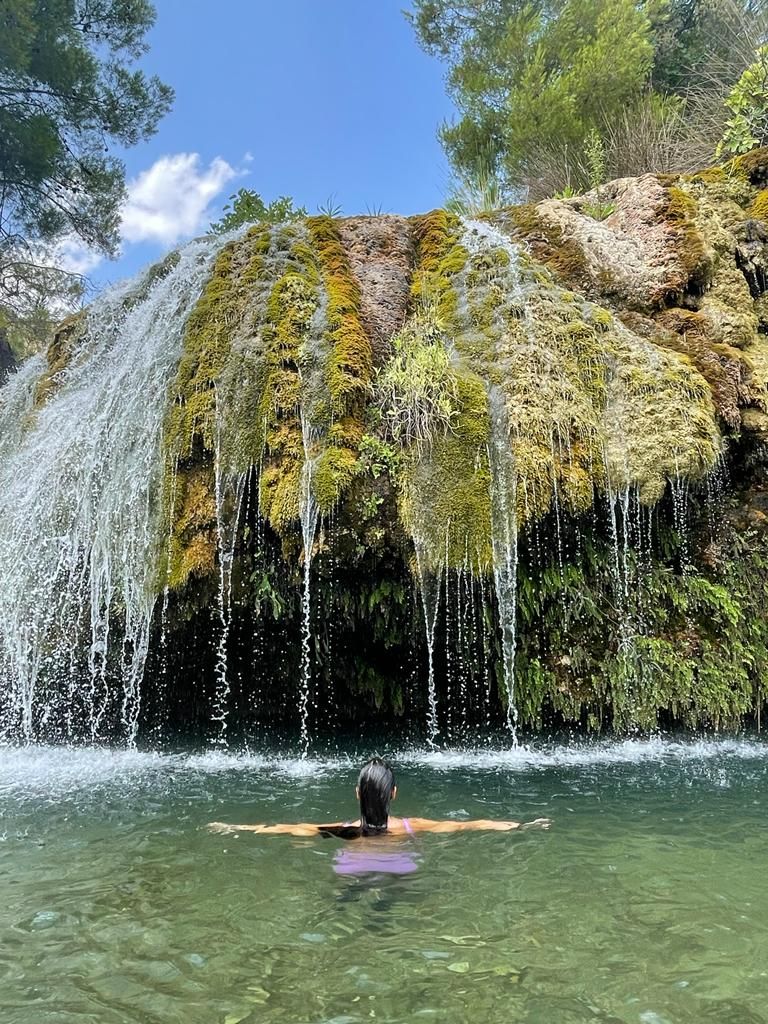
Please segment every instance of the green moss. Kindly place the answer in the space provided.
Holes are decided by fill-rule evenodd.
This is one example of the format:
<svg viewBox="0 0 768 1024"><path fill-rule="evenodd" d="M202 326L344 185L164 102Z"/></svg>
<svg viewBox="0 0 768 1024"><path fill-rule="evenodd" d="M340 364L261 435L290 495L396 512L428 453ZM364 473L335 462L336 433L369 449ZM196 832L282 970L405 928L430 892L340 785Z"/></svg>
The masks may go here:
<svg viewBox="0 0 768 1024"><path fill-rule="evenodd" d="M518 236L527 243L534 258L542 263L564 282L576 284L580 289L586 287L590 279L589 266L581 246L573 239L565 239L560 227L547 221L535 204L529 204L510 208L508 214Z"/></svg>
<svg viewBox="0 0 768 1024"><path fill-rule="evenodd" d="M185 327L182 355L171 390L165 433L164 513L168 524L169 556L160 567L160 585L182 586L190 575L204 575L214 570L215 540L214 462L218 459L222 474L237 474L261 459L265 438L265 423L270 422L273 406L264 394L269 382L282 403L291 400L274 377L270 378L268 360L262 356L262 331L270 313L269 303L258 304L259 289L270 288L269 279L288 258L293 233L254 227L241 240L228 243L218 255L210 277ZM245 347L233 352L235 339L248 337Z"/></svg>
<svg viewBox="0 0 768 1024"><path fill-rule="evenodd" d="M729 169L732 174L746 178L754 187L765 188L768 184L768 147L753 150L734 159L729 165Z"/></svg>
<svg viewBox="0 0 768 1024"><path fill-rule="evenodd" d="M657 316L657 323L664 329L653 338L657 344L687 356L710 386L717 412L729 427L738 428L740 421L740 382L747 364L738 350L726 345L712 342L708 329L708 320L702 313L683 309L671 309Z"/></svg>
<svg viewBox="0 0 768 1024"><path fill-rule="evenodd" d="M419 547L424 567L435 570L442 566L453 568L469 567L475 572L488 573L492 566L490 486L491 482L487 454L490 432L486 391L482 380L467 371L454 373L456 413L452 430L436 437L427 452L412 447L403 470L400 510L403 521Z"/></svg>
<svg viewBox="0 0 768 1024"><path fill-rule="evenodd" d="M360 318L360 290L342 243L338 223L328 217L318 217L307 220L311 241L327 300L325 310L327 324L326 335L329 353L323 373L323 381L328 401L320 400L320 419L324 420L326 449L320 456L313 476L315 496L322 514L329 514L348 488L358 468L359 446L364 430L364 410L372 392L373 360L371 343Z"/></svg>
<svg viewBox="0 0 768 1024"><path fill-rule="evenodd" d="M748 368L749 390L749 401L761 409L768 412L768 335L761 333L756 336L755 342L742 355Z"/></svg>
<svg viewBox="0 0 768 1024"><path fill-rule="evenodd" d="M757 219L768 221L768 188L763 188L756 196L749 209L749 215Z"/></svg>
<svg viewBox="0 0 768 1024"><path fill-rule="evenodd" d="M691 175L691 181L698 182L707 185L721 184L727 180L728 176L725 168L721 166L713 166L701 170Z"/></svg>
<svg viewBox="0 0 768 1024"><path fill-rule="evenodd" d="M657 348L621 325L608 310L585 302L526 269L500 270L479 284L471 276L471 261L465 303L471 314L478 303L484 305L489 295L500 296L490 320L484 313L482 331L460 331L455 342L475 372L495 384L504 395L518 482L518 517L521 523L546 515L555 500L574 514L590 508L597 492L635 486L650 503L662 496L667 478L676 474L675 466L685 466L696 478L706 473L717 458L719 439L709 389L685 357L659 353ZM504 302L523 293L524 315L511 318Z"/></svg>
<svg viewBox="0 0 768 1024"><path fill-rule="evenodd" d="M434 309L437 322L447 331L455 323L457 314L456 295L452 285L453 278L464 269L467 259L467 252L461 244L461 224L457 217L445 210L435 210L428 214L409 218L416 250L416 262L411 285L412 302L416 308L420 305Z"/></svg>
<svg viewBox="0 0 768 1024"><path fill-rule="evenodd" d="M697 225L697 217L698 209L696 201L679 187L672 186L667 189L666 200L662 214L664 222L673 229L676 235L676 250L688 277L688 287L700 288L705 286L711 276L712 269L710 253Z"/></svg>
<svg viewBox="0 0 768 1024"><path fill-rule="evenodd" d="M310 251L302 246L293 246L288 268L274 284L267 303L267 317L264 329L266 379L259 412L265 424L265 453L260 482L260 501L262 513L278 534L283 534L299 519L299 499L302 471L306 455L300 415L302 396L302 383L300 369L303 345L310 336L319 302L319 275Z"/></svg>
<svg viewBox="0 0 768 1024"><path fill-rule="evenodd" d="M653 730L669 719L690 728L739 728L745 715L764 700L761 683L768 664L768 594L763 581L768 562L766 535L752 533L748 541L726 520L722 525L716 567L680 570L672 563L682 538L661 524L661 537L652 561L644 561L633 548L628 553L627 570L630 581L620 619L615 616L615 583L610 568L610 541L591 534L585 541L580 559L560 569L551 561L534 576L524 563L519 574L519 646L515 688L522 721L538 727L552 710L571 721L588 721L591 729ZM628 642L625 628L631 622L632 636Z"/></svg>

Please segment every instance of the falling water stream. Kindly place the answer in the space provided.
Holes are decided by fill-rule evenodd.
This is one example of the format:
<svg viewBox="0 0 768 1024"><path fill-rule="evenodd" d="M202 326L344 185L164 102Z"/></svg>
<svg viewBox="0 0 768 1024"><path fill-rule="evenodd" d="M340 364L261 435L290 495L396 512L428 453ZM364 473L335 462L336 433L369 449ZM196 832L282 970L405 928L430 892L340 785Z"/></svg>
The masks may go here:
<svg viewBox="0 0 768 1024"><path fill-rule="evenodd" d="M439 612L441 604L441 585L442 573L428 570L426 566L424 543L416 536L414 544L419 591L425 628L428 665L427 739L430 745L434 744L439 732L438 707L434 660L435 650L435 637Z"/></svg>
<svg viewBox="0 0 768 1024"><path fill-rule="evenodd" d="M151 285L143 301L130 302L142 279L117 285L98 298L87 312L84 340L45 403L32 408L35 378L43 373L43 360L33 359L1 390L0 416L16 424L16 432L1 430L0 455L0 669L8 683L0 699L1 731L33 739L66 706L68 729L98 738L107 712L119 719L124 737L132 742L137 730L141 683L155 598L153 572L161 462L159 454L169 381L179 358L185 321L201 290L220 239L190 242L181 252L177 266ZM84 674L85 685L74 684Z"/></svg>
<svg viewBox="0 0 768 1024"><path fill-rule="evenodd" d="M502 665L505 691L506 721L512 737L513 745L517 745L517 729L518 715L515 702L514 679L516 643L517 570L518 566L518 537L515 470L502 399L496 390L491 388L489 395L489 408L491 428L491 438L488 453L491 472L491 493L492 539L494 564L493 573L502 642Z"/></svg>
<svg viewBox="0 0 768 1024"><path fill-rule="evenodd" d="M489 384L488 389L488 412L490 427L488 454L491 482L491 530L493 554L493 578L501 639L502 665L506 722L513 746L517 745L518 710L516 705L514 679L517 638L518 513L517 508L517 477L505 399L497 385ZM505 252L508 261L504 274L505 292L516 304L524 321L527 314L525 296L520 271L520 254L518 246L500 230L486 222L473 220L465 222L464 245L470 253L498 250Z"/></svg>
<svg viewBox="0 0 768 1024"><path fill-rule="evenodd" d="M302 407L301 420L304 460L301 473L299 507L302 533L303 559L301 658L301 686L299 698L300 732L300 742L303 757L308 756L310 743L309 720L312 673L311 575L311 568L315 539L319 523L319 510L313 489L314 449L315 440L309 418Z"/></svg>

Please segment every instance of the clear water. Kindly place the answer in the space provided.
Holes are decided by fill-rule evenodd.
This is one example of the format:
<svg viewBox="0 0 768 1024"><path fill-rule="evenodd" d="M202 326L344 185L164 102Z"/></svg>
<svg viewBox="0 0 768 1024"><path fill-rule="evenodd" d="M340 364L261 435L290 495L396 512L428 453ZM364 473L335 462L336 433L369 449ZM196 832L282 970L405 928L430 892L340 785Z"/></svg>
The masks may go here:
<svg viewBox="0 0 768 1024"><path fill-rule="evenodd" d="M533 1022L537 1024L711 1022L741 1024L768 1021L768 892L764 873L768 746L745 741L680 744L658 741L604 746L466 753L413 752L399 755L400 813L444 817L552 817L550 833L426 836L418 840L419 871L409 876L345 880L331 870L338 841L209 834L206 821L332 820L353 814L354 759L292 760L251 755L160 755L102 750L0 749L0 1019L6 1024L150 1024L231 1024L242 1022Z"/></svg>

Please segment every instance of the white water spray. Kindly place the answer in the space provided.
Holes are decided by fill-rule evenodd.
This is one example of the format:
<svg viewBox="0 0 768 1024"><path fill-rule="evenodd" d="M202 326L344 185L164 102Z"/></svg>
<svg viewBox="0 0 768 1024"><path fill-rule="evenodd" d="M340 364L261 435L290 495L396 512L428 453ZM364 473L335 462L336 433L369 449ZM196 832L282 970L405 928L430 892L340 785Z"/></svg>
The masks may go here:
<svg viewBox="0 0 768 1024"><path fill-rule="evenodd" d="M441 599L441 572L428 573L425 562L425 544L417 536L414 540L418 580L425 627L428 657L428 698L427 721L427 740L431 747L434 743L439 731L437 694L436 689L434 663L435 634Z"/></svg>
<svg viewBox="0 0 768 1024"><path fill-rule="evenodd" d="M312 638L311 623L311 565L315 539L319 522L319 509L313 493L314 447L315 440L309 420L302 409L301 420L304 455L301 477L299 508L302 533L303 551L302 630L301 657L301 685L299 705L300 719L300 737L302 757L307 758L309 751L309 707L312 676L311 645Z"/></svg>
<svg viewBox="0 0 768 1024"><path fill-rule="evenodd" d="M0 700L0 727L6 736L20 736L28 741L39 735L61 736L58 723L70 714L71 729L85 729L95 741L107 714L119 718L124 738L132 744L137 730L141 684L155 599L155 554L161 469L160 447L168 386L181 352L184 325L208 274L220 238L194 241L182 250L178 264L139 301L128 302L141 282L126 282L107 291L88 310L84 339L47 403L25 417L14 414L18 437L0 450L0 666L5 685ZM7 415L23 382L43 368L33 363L8 384L0 406ZM85 685L74 686L74 676L85 677ZM75 697L78 708L65 706Z"/></svg>
<svg viewBox="0 0 768 1024"><path fill-rule="evenodd" d="M518 715L515 703L514 677L517 636L516 630L518 547L518 534L516 500L516 475L502 398L492 387L489 394L489 408L491 427L491 436L488 453L491 470L491 505L493 560L493 572L502 642L502 663L506 702L506 724L512 736L513 745L517 745L517 727Z"/></svg>

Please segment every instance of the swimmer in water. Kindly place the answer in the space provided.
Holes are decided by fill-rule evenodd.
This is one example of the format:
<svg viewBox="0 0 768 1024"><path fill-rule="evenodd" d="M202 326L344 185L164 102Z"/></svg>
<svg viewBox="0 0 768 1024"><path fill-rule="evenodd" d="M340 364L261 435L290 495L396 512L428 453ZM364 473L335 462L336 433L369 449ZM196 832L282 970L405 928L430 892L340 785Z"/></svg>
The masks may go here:
<svg viewBox="0 0 768 1024"><path fill-rule="evenodd" d="M391 801L396 798L397 788L392 768L380 757L373 757L364 764L360 772L356 789L361 814L357 821L322 824L301 823L268 825L264 824L241 825L213 822L208 825L210 830L218 832L246 831L261 834L277 834L307 837L318 836L334 837L351 840L366 837L388 836L397 837L412 835L418 832L449 833L468 831L510 831L533 827L548 829L551 823L546 817L525 823L510 821L483 819L463 821L392 817L389 813Z"/></svg>

